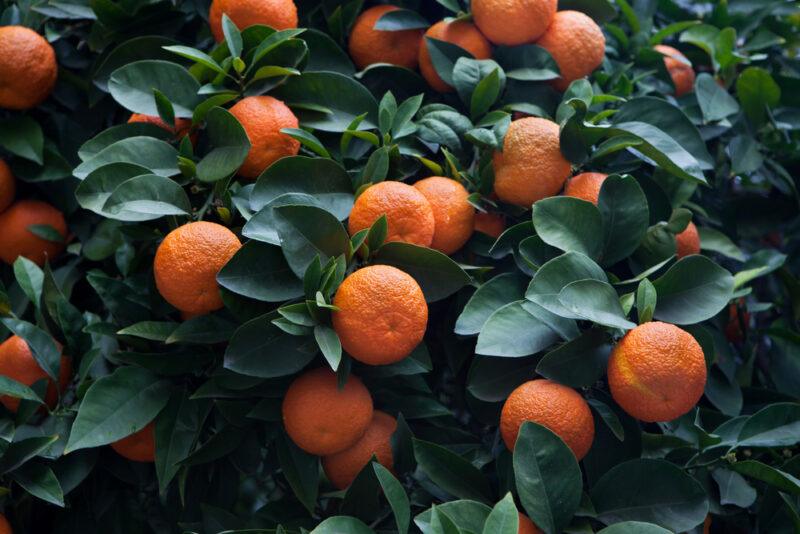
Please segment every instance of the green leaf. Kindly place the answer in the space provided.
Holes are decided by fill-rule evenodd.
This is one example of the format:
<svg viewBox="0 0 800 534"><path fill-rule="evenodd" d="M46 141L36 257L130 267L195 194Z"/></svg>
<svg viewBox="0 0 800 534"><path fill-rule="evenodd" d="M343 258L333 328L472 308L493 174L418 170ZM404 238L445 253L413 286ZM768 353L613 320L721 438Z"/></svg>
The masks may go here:
<svg viewBox="0 0 800 534"><path fill-rule="evenodd" d="M23 256L19 256L13 263L13 267L15 278L20 287L31 302L38 308L41 302L42 288L44 278L44 274L41 268L37 265Z"/></svg>
<svg viewBox="0 0 800 534"><path fill-rule="evenodd" d="M89 387L80 405L77 416L72 427L65 453L85 448L102 446L119 440L142 429L155 418L168 401L171 384L140 367L120 367L111 374L100 378Z"/></svg>
<svg viewBox="0 0 800 534"><path fill-rule="evenodd" d="M481 532L486 520L491 512L491 508L483 503L469 500L454 500L456 501L445 502L440 505L436 506L436 510L439 514L447 516L462 532ZM415 517L415 524L426 534L432 533L432 509L428 509Z"/></svg>
<svg viewBox="0 0 800 534"><path fill-rule="evenodd" d="M313 512L317 501L319 481L319 461L317 457L302 450L293 443L284 433L280 432L275 442L279 463L284 475L297 498L309 512ZM318 525L314 532L330 533L343 532L335 529L327 530L324 526L326 521ZM329 518L327 524L332 527L331 520L336 518ZM344 530L344 532L359 532L356 530ZM366 532L371 532L368 528Z"/></svg>
<svg viewBox="0 0 800 534"><path fill-rule="evenodd" d="M662 276L653 283L658 295L658 305L654 314L655 318L666 322L681 325L695 324L714 316L726 306L733 294L734 280L730 273L704 256L694 255L683 258L676 263Z"/></svg>
<svg viewBox="0 0 800 534"><path fill-rule="evenodd" d="M744 253L741 250L727 235L719 231L709 227L704 226L697 229L699 234L702 249L718 253L741 262L745 261Z"/></svg>
<svg viewBox="0 0 800 534"><path fill-rule="evenodd" d="M467 378L467 389L470 394L482 401L495 403L504 401L513 390L527 380L530 375L534 372L535 364L534 358L506 358L484 357L476 355L471 364Z"/></svg>
<svg viewBox="0 0 800 534"><path fill-rule="evenodd" d="M558 296L559 303L573 315L605 326L627 330L634 328L636 324L627 319L620 303L618 294L611 285L606 282L588 279L576 281L569 284L562 289Z"/></svg>
<svg viewBox="0 0 800 534"><path fill-rule="evenodd" d="M537 233L545 243L568 252L577 252L593 258L598 257L602 251L603 241L603 226L600 212L592 203L572 197L550 197L539 201L534 204L532 213L533 223Z"/></svg>
<svg viewBox="0 0 800 534"><path fill-rule="evenodd" d="M536 368L536 372L545 377L565 385L573 387L589 387L603 376L612 347L607 334L601 329L595 328L586 331L576 338L547 353L539 362Z"/></svg>
<svg viewBox="0 0 800 534"><path fill-rule="evenodd" d="M500 46L495 49L494 58L504 70L507 78L522 81L543 81L557 79L560 75L559 67L548 51L541 47L531 44L526 44L517 46Z"/></svg>
<svg viewBox="0 0 800 534"><path fill-rule="evenodd" d="M748 484L744 478L737 473L724 468L719 468L712 471L712 476L716 482L719 488L720 498L720 505L732 504L742 508L747 508L755 502L757 495L756 490Z"/></svg>
<svg viewBox="0 0 800 534"><path fill-rule="evenodd" d="M278 228L281 222L274 212L275 208L288 205L304 205L317 207L325 209L315 197L306 194L298 193L288 193L279 196L273 199L269 202L249 219L243 228L242 233L244 236L254 240L275 245L280 245L280 237L278 233Z"/></svg>
<svg viewBox="0 0 800 534"><path fill-rule="evenodd" d="M491 315L500 308L523 297L525 292L525 279L513 273L504 273L491 279L478 288L467 303L456 321L455 333L461 335L474 335L480 333L483 326Z"/></svg>
<svg viewBox="0 0 800 534"><path fill-rule="evenodd" d="M626 521L613 524L597 532L600 534L670 534L670 531L652 523L648 523L635 521Z"/></svg>
<svg viewBox="0 0 800 534"><path fill-rule="evenodd" d="M225 41L228 47L231 57L235 58L241 56L243 45L241 33L235 23L229 18L227 14L223 13L221 19L221 24Z"/></svg>
<svg viewBox="0 0 800 534"><path fill-rule="evenodd" d="M444 447L430 442L417 439L413 439L414 454L419 467L431 480L435 484L448 493L460 498L476 500L482 502L489 502L491 491L488 480L479 470L464 458Z"/></svg>
<svg viewBox="0 0 800 534"><path fill-rule="evenodd" d="M399 534L407 534L410 523L410 503L407 495L402 485L389 470L377 462L372 462L372 467L382 488L384 494L392 509Z"/></svg>
<svg viewBox="0 0 800 534"><path fill-rule="evenodd" d="M648 278L644 278L639 284L636 294L636 306L640 324L651 321L657 304L657 293L655 288Z"/></svg>
<svg viewBox="0 0 800 534"><path fill-rule="evenodd" d="M324 357L333 371L337 371L342 357L342 346L337 334L331 327L324 325L314 325L314 335L317 343Z"/></svg>
<svg viewBox="0 0 800 534"><path fill-rule="evenodd" d="M425 28L431 25L427 20L415 11L407 9L400 9L384 13L377 21L372 29L383 31L398 31Z"/></svg>
<svg viewBox="0 0 800 534"><path fill-rule="evenodd" d="M754 253L742 267L742 270L737 273L734 277L734 288L739 288L757 278L775 271L783 266L788 256L773 249L763 249Z"/></svg>
<svg viewBox="0 0 800 534"><path fill-rule="evenodd" d="M155 469L159 484L159 491L163 494L171 481L180 469L179 463L188 457L192 449L197 442L202 429L202 425L211 407L211 403L205 399L198 400L190 399L185 390L176 390L165 408L156 419L155 428Z"/></svg>
<svg viewBox="0 0 800 534"><path fill-rule="evenodd" d="M373 530L361 521L353 517L345 516L337 516L327 518L311 531L311 534L374 534Z"/></svg>
<svg viewBox="0 0 800 534"><path fill-rule="evenodd" d="M535 274L533 279L526 292L525 298L562 317L568 317L576 319L581 317L573 314L558 302L558 296L563 288L575 281L590 279L605 282L607 278L603 269L588 257L578 252L568 252L545 263Z"/></svg>
<svg viewBox="0 0 800 534"><path fill-rule="evenodd" d="M713 77L706 73L702 73L697 76L695 83L695 93L702 112L703 118L706 122L712 122L719 121L739 112L739 105L735 99L724 89L717 84Z"/></svg>
<svg viewBox="0 0 800 534"><path fill-rule="evenodd" d="M325 262L340 255L348 256L350 243L348 233L334 215L323 209L312 206L293 205L275 207L274 211L278 219L278 232L281 243L281 248L289 266L298 278L302 278L306 270L315 257L319 256L321 261Z"/></svg>
<svg viewBox="0 0 800 534"><path fill-rule="evenodd" d="M166 340L175 329L178 323L170 322L146 321L142 321L129 326L122 329L117 332L118 335L132 336L153 341L158 341L162 342Z"/></svg>
<svg viewBox="0 0 800 534"><path fill-rule="evenodd" d="M238 328L232 337L225 352L224 361L224 368L244 375L263 378L271 378L294 374L307 365L317 353L316 342L311 338L288 335L270 323L274 315L266 315L250 320ZM268 353L270 357L263 357Z"/></svg>
<svg viewBox="0 0 800 534"><path fill-rule="evenodd" d="M516 301L501 307L491 314L479 333L475 352L482 355L504 357L519 357L531 355L547 348L557 341L559 337L548 325L525 309L525 301Z"/></svg>
<svg viewBox="0 0 800 534"><path fill-rule="evenodd" d="M172 146L164 141L150 137L138 136L122 139L106 147L99 152L76 167L72 172L75 177L82 180L88 177L92 172L110 164L128 163L147 169L152 173L163 176L174 176L180 173L177 165L178 153Z"/></svg>
<svg viewBox="0 0 800 534"><path fill-rule="evenodd" d="M604 265L612 265L626 258L636 250L647 232L649 220L649 210L646 196L636 180L629 176L612 175L604 180L600 191L598 205L603 224L603 246L602 259Z"/></svg>
<svg viewBox="0 0 800 534"><path fill-rule="evenodd" d="M44 137L40 126L33 118L26 116L19 115L0 120L0 147L15 155L41 165L43 162Z"/></svg>
<svg viewBox="0 0 800 534"><path fill-rule="evenodd" d="M536 423L526 421L521 426L513 453L513 467L517 490L520 501L531 520L541 529L549 533L561 532L570 522L581 501L582 480L580 468L574 454L558 436L548 429Z"/></svg>
<svg viewBox="0 0 800 534"><path fill-rule="evenodd" d="M766 407L749 417L740 430L736 443L736 447L791 447L797 443L797 434L800 429L800 404L788 403L777 403Z"/></svg>
<svg viewBox="0 0 800 534"><path fill-rule="evenodd" d="M122 106L133 112L155 116L159 114L153 95L153 89L160 91L172 104L177 117L192 117L193 109L202 101L198 93L200 85L186 69L176 63L156 60L144 60L126 64L111 73L108 88L113 98Z"/></svg>
<svg viewBox="0 0 800 534"><path fill-rule="evenodd" d="M170 46L164 46L163 49L196 62L220 74L225 74L225 70L210 56L199 50L190 47L179 45L174 45Z"/></svg>
<svg viewBox="0 0 800 534"><path fill-rule="evenodd" d="M14 334L23 339L27 344L31 351L34 358L38 364L52 379L57 380L59 373L61 358L61 351L59 347L53 339L48 333L36 326L30 323L12 318L3 318L1 323Z"/></svg>
<svg viewBox="0 0 800 534"><path fill-rule="evenodd" d="M9 475L13 480L29 493L42 500L60 507L64 508L64 497L62 488L51 468L39 463L30 463L21 467Z"/></svg>
<svg viewBox="0 0 800 534"><path fill-rule="evenodd" d="M429 53L431 62L436 72L443 82L450 86L454 86L454 79L453 75L454 68L458 60L463 57L474 59L474 57L471 53L459 46L453 43L433 38L425 35L420 46L426 46Z"/></svg>
<svg viewBox="0 0 800 534"><path fill-rule="evenodd" d="M800 480L797 478L785 472L755 460L747 460L734 463L730 465L730 469L738 473L766 483L780 491L795 495L800 495Z"/></svg>
<svg viewBox="0 0 800 534"><path fill-rule="evenodd" d="M496 504L486 521L483 530L483 534L517 534L519 526L518 512L511 492L508 492L504 498Z"/></svg>
<svg viewBox="0 0 800 534"><path fill-rule="evenodd" d="M412 276L420 286L428 302L433 302L444 299L459 290L470 282L470 277L457 263L441 252L428 248L400 242L391 242L383 245L376 253L374 259L375 263L391 265L400 269Z"/></svg>
<svg viewBox="0 0 800 534"><path fill-rule="evenodd" d="M745 113L750 120L757 125L761 125L766 118L768 110L776 106L780 102L781 92L780 88L768 71L760 67L749 66L738 77L736 83L736 90L739 101Z"/></svg>
<svg viewBox="0 0 800 534"><path fill-rule="evenodd" d="M196 167L197 178L204 182L214 182L228 177L235 173L247 156L251 147L247 134L237 119L228 111L220 107L212 107L206 116L206 133L212 150L203 157Z"/></svg>
<svg viewBox="0 0 800 534"><path fill-rule="evenodd" d="M229 341L234 331L235 323L214 315L202 315L183 322L169 335L165 342L167 344L179 343L196 344L213 344Z"/></svg>
<svg viewBox="0 0 800 534"><path fill-rule="evenodd" d="M220 271L217 275L217 282L223 287L235 293L251 298L267 302L281 302L302 296L304 292L301 280L295 276L279 247L254 241L247 241L236 253Z"/></svg>
<svg viewBox="0 0 800 534"><path fill-rule="evenodd" d="M146 174L131 178L118 185L107 199L101 209L110 218L125 221L129 219L129 213L136 213L134 220L142 220L141 217L147 216L147 220L153 220L167 215L186 216L190 215L192 208L188 197L182 187L172 179L154 174Z"/></svg>
<svg viewBox="0 0 800 534"><path fill-rule="evenodd" d="M16 398L28 400L41 404L44 402L40 396L31 388L9 377L0 375L0 394L10 396Z"/></svg>
<svg viewBox="0 0 800 534"><path fill-rule="evenodd" d="M288 135L297 140L300 141L303 146L314 152L318 155L324 158L331 158L330 154L319 139L311 133L305 130L297 128L281 128L281 133Z"/></svg>
<svg viewBox="0 0 800 534"><path fill-rule="evenodd" d="M149 169L130 163L112 163L98 168L90 173L78 186L75 192L76 199L82 207L104 216L110 216L102 209L106 202L116 188L125 181L136 176L145 175L150 173ZM125 215L128 221L138 221L149 220L151 215L128 211Z"/></svg>

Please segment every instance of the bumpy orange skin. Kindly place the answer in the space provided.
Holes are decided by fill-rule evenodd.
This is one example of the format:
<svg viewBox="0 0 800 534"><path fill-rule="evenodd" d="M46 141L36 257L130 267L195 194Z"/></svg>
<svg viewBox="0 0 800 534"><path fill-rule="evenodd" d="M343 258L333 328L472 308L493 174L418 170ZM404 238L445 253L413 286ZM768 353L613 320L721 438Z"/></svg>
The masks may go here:
<svg viewBox="0 0 800 534"><path fill-rule="evenodd" d="M476 212L475 217L475 231L483 233L496 239L504 232L506 227L504 217L501 215L496 213L482 212Z"/></svg>
<svg viewBox="0 0 800 534"><path fill-rule="evenodd" d="M29 386L42 379L47 379L48 384L45 395L45 402L51 409L55 407L58 401L59 392L64 392L69 382L72 368L70 359L62 355L60 362L58 389L55 383L39 365L35 359L27 343L20 337L13 335L0 345L0 375L5 376L23 384ZM0 401L9 411L16 413L20 403L20 399L8 396L1 396Z"/></svg>
<svg viewBox="0 0 800 534"><path fill-rule="evenodd" d="M241 244L236 235L225 227L215 223L201 221L187 224L179 227L168 234L157 249L154 262L154 273L157 289L164 299L179 310L193 314L203 314L222 308L223 302L215 276L240 248Z"/></svg>
<svg viewBox="0 0 800 534"><path fill-rule="evenodd" d="M339 310L332 313L333 326L339 337L343 347L354 359L369 365L386 365L402 360L422 341L427 326L428 308L421 288L410 275L394 267L386 265L371 265L358 270L347 277L337 290L333 303Z"/></svg>
<svg viewBox="0 0 800 534"><path fill-rule="evenodd" d="M475 221L475 209L468 201L469 193L459 182L445 177L429 177L418 182L413 186L426 197L432 208L435 222L433 239L431 247L449 255L460 249L468 240L474 231Z"/></svg>
<svg viewBox="0 0 800 534"><path fill-rule="evenodd" d="M596 205L598 204L599 196L602 185L607 177L605 173L587 172L579 174L568 180L564 191L564 195L577 198L591 202Z"/></svg>
<svg viewBox="0 0 800 534"><path fill-rule="evenodd" d="M396 181L386 181L370 186L357 198L349 217L348 228L351 235L368 228L383 215L386 215L388 231L386 241L391 242L398 241L426 247L430 246L433 240L435 231L435 220L432 206L425 196L412 186Z"/></svg>
<svg viewBox="0 0 800 534"><path fill-rule="evenodd" d="M520 427L526 421L532 421L544 426L559 436L573 452L578 460L582 459L590 449L594 436L594 422L588 405L581 395L569 387L544 379L536 379L522 384L509 395L502 409L500 421L501 434L508 449L513 451Z"/></svg>
<svg viewBox="0 0 800 534"><path fill-rule="evenodd" d="M13 530L10 524L4 515L0 513L0 534L13 534Z"/></svg>
<svg viewBox="0 0 800 534"><path fill-rule="evenodd" d="M125 458L133 461L146 463L155 461L155 448L154 423L150 422L140 430L118 441L111 444L112 449Z"/></svg>
<svg viewBox="0 0 800 534"><path fill-rule="evenodd" d="M475 26L465 21L439 21L428 29L425 33L426 37L455 44L472 54L475 59L489 59L492 53L491 45ZM443 81L436 71L431 59L426 40L423 37L419 50L419 64L421 73L432 88L439 92L444 93L453 91L452 87Z"/></svg>
<svg viewBox="0 0 800 534"><path fill-rule="evenodd" d="M608 379L613 399L631 416L646 422L664 422L673 420L691 410L702 396L706 381L706 362L701 347L691 335L674 325L658 322L649 322L638 326L627 333L614 348L608 364Z"/></svg>
<svg viewBox="0 0 800 534"><path fill-rule="evenodd" d="M557 0L472 0L471 7L475 23L482 33L494 44L513 46L533 42L543 34L552 21L557 9Z"/></svg>
<svg viewBox="0 0 800 534"><path fill-rule="evenodd" d="M191 119L179 118L175 118L175 125L171 126L165 122L158 116L147 115L143 114L133 113L127 123L145 123L152 124L172 133L174 135L179 138L191 131L192 123Z"/></svg>
<svg viewBox="0 0 800 534"><path fill-rule="evenodd" d="M319 368L304 373L291 384L283 400L282 413L285 428L289 436L297 446L309 453L322 456L336 454L354 445L363 435L372 420L373 414L373 405L371 395L360 379L353 375L349 376L344 388L339 389L336 374L326 368Z"/></svg>
<svg viewBox="0 0 800 534"><path fill-rule="evenodd" d="M22 110L33 108L45 100L53 90L57 77L57 68L55 52L46 39L31 29L20 26L0 26L0 108Z"/></svg>
<svg viewBox="0 0 800 534"><path fill-rule="evenodd" d="M0 212L2 212L12 204L16 190L16 184L15 179L7 163L2 159L0 159Z"/></svg>
<svg viewBox="0 0 800 534"><path fill-rule="evenodd" d="M664 55L664 62L675 87L675 96L679 97L692 91L695 80L695 72L687 58L679 51L672 47L665 45L655 45L654 49Z"/></svg>
<svg viewBox="0 0 800 534"><path fill-rule="evenodd" d="M212 0L209 12L209 23L212 34L217 42L221 42L224 38L222 27L222 15L226 14L241 31L252 25L265 25L277 30L283 30L297 27L298 23L297 9L293 0Z"/></svg>
<svg viewBox="0 0 800 534"><path fill-rule="evenodd" d="M241 123L251 143L251 147L247 157L239 170L239 174L247 178L255 178L273 163L284 157L296 155L300 148L300 142L290 136L279 132L283 128L298 128L299 121L290 108L281 101L269 96L245 97L229 110Z"/></svg>
<svg viewBox="0 0 800 534"><path fill-rule="evenodd" d="M542 531L536 527L536 525L525 515L519 512L518 534L542 534Z"/></svg>
<svg viewBox="0 0 800 534"><path fill-rule="evenodd" d="M351 484L363 467L369 463L374 454L378 462L389 470L393 470L393 453L391 445L391 437L397 427L397 423L395 419L386 413L375 410L371 422L360 439L352 446L338 453L326 456L321 460L326 475L333 485L339 489L345 489Z"/></svg>
<svg viewBox="0 0 800 534"><path fill-rule="evenodd" d="M536 44L548 50L558 65L562 76L554 81L554 86L561 91L565 90L571 82L589 75L602 63L605 53L605 38L600 28L589 16L577 11L566 10L557 12L554 17L552 22Z"/></svg>
<svg viewBox="0 0 800 534"><path fill-rule="evenodd" d="M373 63L387 63L404 67L412 70L417 67L420 44L420 38L423 33L422 29L415 29L396 31L388 31L378 30L373 27L384 14L401 9L396 6L390 5L378 5L366 10L356 19L349 38L349 53L357 67L362 70Z"/></svg>
<svg viewBox="0 0 800 534"><path fill-rule="evenodd" d="M538 200L555 195L560 191L571 172L571 166L560 151L559 126L553 122L543 118L529 117L512 122L506 134L502 152L495 152L493 163L495 175L494 189L498 198L505 202L528 208Z"/></svg>
<svg viewBox="0 0 800 534"><path fill-rule="evenodd" d="M65 248L65 242L50 241L39 236L27 229L31 226L44 225L52 227L66 240L67 236L67 226L62 213L52 206L44 202L35 200L21 200L14 203L0 214L0 257L6 264L12 264L19 256L23 256L40 266L44 265L46 259L53 260Z"/></svg>
<svg viewBox="0 0 800 534"><path fill-rule="evenodd" d="M675 236L676 241L677 255L679 259L689 255L699 254L701 249L699 234L696 225L690 221L685 230Z"/></svg>

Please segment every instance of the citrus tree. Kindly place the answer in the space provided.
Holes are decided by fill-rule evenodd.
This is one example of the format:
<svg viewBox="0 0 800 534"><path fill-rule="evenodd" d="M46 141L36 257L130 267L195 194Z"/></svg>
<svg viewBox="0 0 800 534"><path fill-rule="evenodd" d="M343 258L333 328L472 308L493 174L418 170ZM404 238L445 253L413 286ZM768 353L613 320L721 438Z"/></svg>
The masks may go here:
<svg viewBox="0 0 800 534"><path fill-rule="evenodd" d="M426 534L799 532L800 524L800 284L798 280L800 69L796 54L800 21L796 2L756 0L699 3L686 0L398 0L395 5L358 0L0 0L0 448L0 533L422 532Z"/></svg>

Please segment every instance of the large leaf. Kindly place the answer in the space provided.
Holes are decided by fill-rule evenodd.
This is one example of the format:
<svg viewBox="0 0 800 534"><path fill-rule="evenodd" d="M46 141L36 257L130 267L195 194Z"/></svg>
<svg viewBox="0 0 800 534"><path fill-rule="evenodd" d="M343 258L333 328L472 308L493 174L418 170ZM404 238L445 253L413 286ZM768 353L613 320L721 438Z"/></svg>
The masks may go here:
<svg viewBox="0 0 800 534"><path fill-rule="evenodd" d="M212 182L226 178L234 173L244 161L251 147L248 137L244 129L235 117L225 109L218 107L213 107L206 116L206 131L212 150L196 165L197 178L205 182Z"/></svg>
<svg viewBox="0 0 800 534"><path fill-rule="evenodd" d="M627 176L612 175L605 179L600 191L598 205L603 223L603 241L602 264L607 265L612 265L628 256L636 250L647 232L649 219L649 210L646 197L638 183L634 178Z"/></svg>
<svg viewBox="0 0 800 534"><path fill-rule="evenodd" d="M122 139L113 143L79 165L73 171L73 175L80 179L84 179L92 172L106 165L118 163L128 163L148 169L151 173L163 176L173 176L179 174L178 163L178 153L171 145L164 141L150 137L136 136Z"/></svg>
<svg viewBox="0 0 800 534"><path fill-rule="evenodd" d="M592 258L596 258L600 255L603 245L603 226L600 213L596 207L589 202L572 197L561 196L543 199L534 204L532 213L534 226L538 235L546 243L567 252L578 252Z"/></svg>
<svg viewBox="0 0 800 534"><path fill-rule="evenodd" d="M460 289L470 282L470 277L456 262L441 252L428 248L400 242L390 242L382 246L375 255L375 262L394 266L410 274L419 284L428 302L433 302L446 298Z"/></svg>
<svg viewBox="0 0 800 534"><path fill-rule="evenodd" d="M455 333L462 335L471 335L478 334L485 323L492 314L501 307L512 302L520 300L524 295L526 283L522 277L512 273L506 273L494 277L477 289L465 306L458 318L455 327Z"/></svg>
<svg viewBox="0 0 800 534"><path fill-rule="evenodd" d="M195 107L202 100L198 93L200 85L197 81L184 67L172 62L156 60L144 60L127 64L117 69L111 75L108 86L110 93L119 104L133 112L157 117L159 113L154 97L154 89L165 95L172 105L177 117L191 117Z"/></svg>
<svg viewBox="0 0 800 534"><path fill-rule="evenodd" d="M536 273L526 292L525 298L535 303L555 314L565 317L580 319L581 317L574 314L562 306L558 300L558 296L564 287L575 281L590 279L605 282L607 278L604 271L593 261L583 254L576 252L568 252L545 263Z"/></svg>
<svg viewBox="0 0 800 534"><path fill-rule="evenodd" d="M111 218L125 221L132 217L128 214L134 213L133 219L137 221L146 216L149 219L156 219L166 215L187 216L191 213L191 203L183 188L172 179L153 174L146 174L133 177L119 184L107 199L101 209L105 215Z"/></svg>
<svg viewBox="0 0 800 534"><path fill-rule="evenodd" d="M683 258L676 263L662 276L653 282L658 294L658 303L653 317L670 323L684 325L697 323L714 316L727 305L732 296L734 283L733 275L704 256L694 255Z"/></svg>
<svg viewBox="0 0 800 534"><path fill-rule="evenodd" d="M420 468L431 480L435 484L448 493L460 498L471 499L489 503L491 492L488 480L479 470L462 457L446 448L431 442L414 439L413 444L415 458Z"/></svg>
<svg viewBox="0 0 800 534"><path fill-rule="evenodd" d="M292 299L303 295L303 285L301 280L294 275L279 247L265 244L254 241L249 241L233 256L217 275L217 280L221 286L229 290L247 297L268 302L280 302Z"/></svg>
<svg viewBox="0 0 800 534"><path fill-rule="evenodd" d="M281 243L281 249L290 268L298 278L302 278L307 268L317 256L324 265L329 259L342 255L349 255L350 243L348 234L340 222L329 211L313 206L295 205L277 206L274 211L278 220L278 232Z"/></svg>
<svg viewBox="0 0 800 534"><path fill-rule="evenodd" d="M559 339L558 335L542 321L527 311L524 306L524 301L516 301L501 307L491 314L479 334L475 350L477 354L489 356L512 357L520 357L533 354L549 347Z"/></svg>
<svg viewBox="0 0 800 534"><path fill-rule="evenodd" d="M224 363L225 368L244 375L265 378L284 376L294 374L310 362L317 352L317 346L313 338L289 335L270 323L275 315L259 316L247 322L236 330L225 352Z"/></svg>
<svg viewBox="0 0 800 534"><path fill-rule="evenodd" d="M569 284L562 289L558 296L559 303L572 314L605 326L627 330L634 328L636 324L627 319L620 303L618 294L610 284L597 280L588 279L576 281Z"/></svg>

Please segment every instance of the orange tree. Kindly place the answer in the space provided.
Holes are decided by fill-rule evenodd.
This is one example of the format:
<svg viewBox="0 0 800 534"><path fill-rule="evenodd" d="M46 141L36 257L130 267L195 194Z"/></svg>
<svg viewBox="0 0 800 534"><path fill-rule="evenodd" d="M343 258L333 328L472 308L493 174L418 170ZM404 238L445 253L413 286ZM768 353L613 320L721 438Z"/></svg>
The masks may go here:
<svg viewBox="0 0 800 534"><path fill-rule="evenodd" d="M800 283L798 279L800 75L797 5L776 0L711 2L626 0L400 0L395 5L363 0L17 0L0 0L0 533L420 532L427 534L797 532L800 524Z"/></svg>

